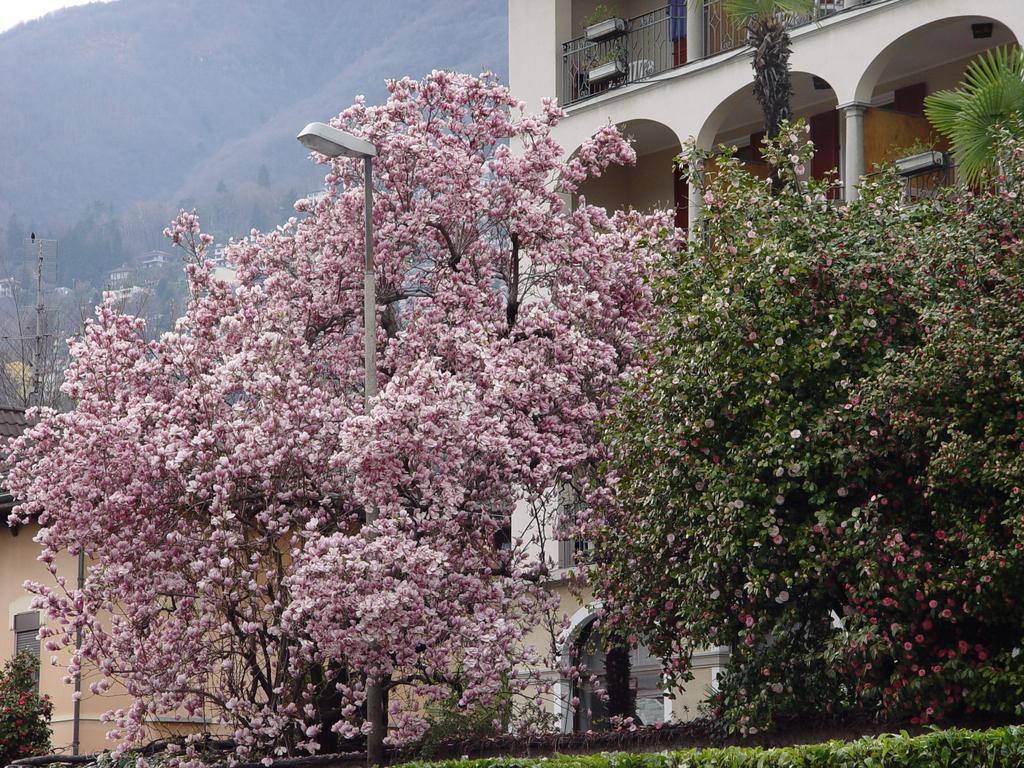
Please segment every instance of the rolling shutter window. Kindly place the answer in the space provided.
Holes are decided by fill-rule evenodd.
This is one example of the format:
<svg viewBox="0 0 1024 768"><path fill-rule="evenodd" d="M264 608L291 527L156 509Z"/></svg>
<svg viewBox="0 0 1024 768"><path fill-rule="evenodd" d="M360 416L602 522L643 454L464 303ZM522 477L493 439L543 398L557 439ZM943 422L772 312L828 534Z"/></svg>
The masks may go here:
<svg viewBox="0 0 1024 768"><path fill-rule="evenodd" d="M27 651L39 660L41 648L38 634L40 623L38 612L15 614L14 621L16 652ZM37 686L39 681L38 666L35 677Z"/></svg>
<svg viewBox="0 0 1024 768"><path fill-rule="evenodd" d="M14 625L16 636L16 651L27 650L31 652L38 658L40 654L40 642L37 635L39 630L40 624L38 612L15 614Z"/></svg>

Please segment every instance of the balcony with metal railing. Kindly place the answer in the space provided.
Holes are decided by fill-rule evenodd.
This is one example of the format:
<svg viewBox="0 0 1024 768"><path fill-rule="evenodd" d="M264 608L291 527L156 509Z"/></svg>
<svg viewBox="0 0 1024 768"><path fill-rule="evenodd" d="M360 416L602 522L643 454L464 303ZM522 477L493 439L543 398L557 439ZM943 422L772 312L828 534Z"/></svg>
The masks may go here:
<svg viewBox="0 0 1024 768"><path fill-rule="evenodd" d="M608 24L610 31L604 35L600 29L563 44L562 63L562 83L563 103L572 104L629 83L641 81L685 63L686 51L685 39L686 21L685 4L673 3L660 9L621 21L617 26Z"/></svg>
<svg viewBox="0 0 1024 768"><path fill-rule="evenodd" d="M676 0L660 8L629 18L608 19L586 28L583 35L562 44L561 81L561 100L564 105L571 105L632 83L640 82L689 63L687 49L687 3L701 3L701 58L708 58L746 45L746 30L729 18L725 9L726 0ZM810 16L787 16L787 27L794 28L818 21L843 11L850 0L819 0Z"/></svg>
<svg viewBox="0 0 1024 768"><path fill-rule="evenodd" d="M703 52L704 57L709 57L741 47L746 44L746 32L743 25L737 23L728 17L726 10L726 0L687 0L691 2L703 2L703 8L704 41ZM787 15L785 19L787 27L791 29L819 21L845 9L846 0L818 0L812 13L808 15Z"/></svg>
<svg viewBox="0 0 1024 768"><path fill-rule="evenodd" d="M954 159L949 153L931 150L921 153L896 159L894 163L895 169L904 186L903 198L905 203L912 204L939 197L957 183L957 171ZM875 176L874 172L868 176Z"/></svg>

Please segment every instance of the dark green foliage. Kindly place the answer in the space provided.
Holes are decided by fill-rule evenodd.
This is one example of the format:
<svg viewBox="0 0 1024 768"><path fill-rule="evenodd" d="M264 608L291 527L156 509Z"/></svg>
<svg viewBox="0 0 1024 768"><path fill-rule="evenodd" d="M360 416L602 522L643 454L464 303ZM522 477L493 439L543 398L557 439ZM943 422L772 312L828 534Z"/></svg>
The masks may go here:
<svg viewBox="0 0 1024 768"><path fill-rule="evenodd" d="M29 652L22 652L6 663L0 671L0 767L17 759L47 753L50 749L50 730L49 725L52 713L52 705L49 700L38 695L35 675L38 668L38 660Z"/></svg>
<svg viewBox="0 0 1024 768"><path fill-rule="evenodd" d="M962 189L928 202L906 206L898 179L884 175L864 186L860 202L846 206L829 201L822 183L802 184L793 169L808 162L804 131L783 129L783 143L766 151L785 184L776 195L733 160L721 159L707 189L706 238L667 264L658 290L666 313L649 370L639 376L607 434L620 505L589 530L595 542L594 586L609 608L608 631L637 632L683 681L691 652L708 646L731 645L732 659L711 706L735 729L752 731L786 718L825 711L880 718L916 717L921 723L973 712L1019 715L1024 697L1024 256L1024 151L1009 142L1003 186L975 194ZM661 554L658 568L646 567L653 551Z"/></svg>
<svg viewBox="0 0 1024 768"><path fill-rule="evenodd" d="M1000 128L1008 123L1014 114L1024 112L1024 50L1016 46L994 48L968 64L961 86L955 90L944 90L929 95L925 100L926 115L939 132L951 141L953 154L956 160L958 174L968 183L977 185L985 174L995 174L998 169Z"/></svg>
<svg viewBox="0 0 1024 768"><path fill-rule="evenodd" d="M717 749L697 749L655 754L619 753L532 759L528 758L503 758L404 764L403 768L552 768L953 768L1016 768L1024 763L1024 730L1020 726L984 731L953 730L937 731L914 737L904 734L886 735L849 742L836 741L818 744L769 749L732 747Z"/></svg>
<svg viewBox="0 0 1024 768"><path fill-rule="evenodd" d="M132 263L134 254L127 249L124 242L122 222L114 215L111 204L96 202L90 204L80 219L60 234L57 273L58 285L73 285L78 279L105 289L110 271L122 265Z"/></svg>

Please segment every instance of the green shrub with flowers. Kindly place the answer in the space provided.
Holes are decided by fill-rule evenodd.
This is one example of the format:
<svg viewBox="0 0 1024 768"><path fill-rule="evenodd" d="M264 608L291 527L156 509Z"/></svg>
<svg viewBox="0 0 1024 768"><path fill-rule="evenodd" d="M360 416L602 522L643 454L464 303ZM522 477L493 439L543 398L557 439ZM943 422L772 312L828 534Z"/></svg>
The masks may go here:
<svg viewBox="0 0 1024 768"><path fill-rule="evenodd" d="M4 766L16 759L48 753L50 749L50 730L49 725L52 713L52 704L46 697L40 697L36 689L35 675L38 668L38 659L26 652L21 652L8 661L0 671L0 766Z"/></svg>
<svg viewBox="0 0 1024 768"><path fill-rule="evenodd" d="M606 485L616 490L582 524L596 547L591 582L606 605L606 630L650 644L677 683L688 679L692 651L711 646L732 646L732 661L708 705L734 729L749 732L810 713L930 722L967 713L1021 714L1024 690L1024 146L1010 137L1024 134L1018 121L1003 136L1001 177L908 205L898 177L885 172L864 182L859 201L847 205L832 200L830 182L803 180L813 149L803 125L790 126L763 152L785 181L778 194L726 153L702 181L706 213L702 235L665 264L657 289L664 313L649 368L638 374L607 433Z"/></svg>

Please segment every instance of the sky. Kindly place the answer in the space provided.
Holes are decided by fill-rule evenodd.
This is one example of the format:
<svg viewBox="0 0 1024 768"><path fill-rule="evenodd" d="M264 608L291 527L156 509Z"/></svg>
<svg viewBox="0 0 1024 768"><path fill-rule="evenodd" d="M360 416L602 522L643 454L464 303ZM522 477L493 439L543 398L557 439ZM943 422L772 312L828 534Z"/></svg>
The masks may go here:
<svg viewBox="0 0 1024 768"><path fill-rule="evenodd" d="M85 4L97 0L0 0L0 32L5 31L19 23L40 17L52 11L69 6ZM105 2L110 0L100 0Z"/></svg>

